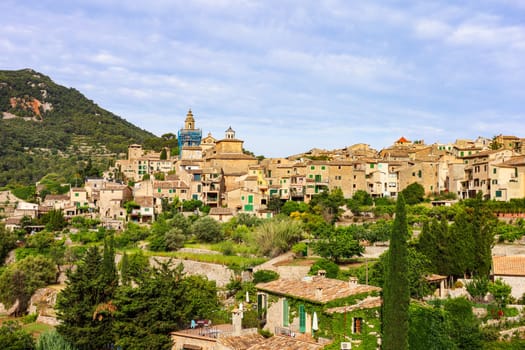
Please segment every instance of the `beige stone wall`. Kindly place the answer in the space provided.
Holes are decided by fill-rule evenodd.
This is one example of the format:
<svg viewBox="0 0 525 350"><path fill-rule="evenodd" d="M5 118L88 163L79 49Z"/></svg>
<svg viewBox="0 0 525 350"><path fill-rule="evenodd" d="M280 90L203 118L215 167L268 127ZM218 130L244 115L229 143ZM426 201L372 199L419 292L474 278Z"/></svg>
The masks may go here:
<svg viewBox="0 0 525 350"><path fill-rule="evenodd" d="M243 141L241 140L228 140L224 139L216 142L216 144L215 149L218 154L221 153L242 153Z"/></svg>
<svg viewBox="0 0 525 350"><path fill-rule="evenodd" d="M505 276L495 276L495 279L502 279L505 283L509 284L512 288L511 294L513 298L519 299L524 295L525 291L525 277Z"/></svg>
<svg viewBox="0 0 525 350"><path fill-rule="evenodd" d="M217 264L207 263L190 260L176 259L172 259L173 266L176 266L180 263L182 263L184 267L184 273L191 275L197 275L206 276L209 280L216 281L217 287L223 287L227 285L234 276L234 272L226 266ZM169 260L169 258L159 257L153 257L149 259L152 266L158 266L155 260L164 262Z"/></svg>

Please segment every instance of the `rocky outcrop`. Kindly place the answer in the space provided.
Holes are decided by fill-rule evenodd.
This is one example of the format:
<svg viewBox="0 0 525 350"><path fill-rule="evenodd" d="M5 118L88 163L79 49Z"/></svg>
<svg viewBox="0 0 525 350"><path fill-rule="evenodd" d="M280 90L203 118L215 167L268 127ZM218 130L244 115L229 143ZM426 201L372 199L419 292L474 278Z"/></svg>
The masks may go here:
<svg viewBox="0 0 525 350"><path fill-rule="evenodd" d="M58 323L56 316L55 308L56 300L57 296L61 289L57 287L46 287L37 290L31 298L30 303L28 310L29 314L38 313L37 321L43 323L51 325L57 325Z"/></svg>

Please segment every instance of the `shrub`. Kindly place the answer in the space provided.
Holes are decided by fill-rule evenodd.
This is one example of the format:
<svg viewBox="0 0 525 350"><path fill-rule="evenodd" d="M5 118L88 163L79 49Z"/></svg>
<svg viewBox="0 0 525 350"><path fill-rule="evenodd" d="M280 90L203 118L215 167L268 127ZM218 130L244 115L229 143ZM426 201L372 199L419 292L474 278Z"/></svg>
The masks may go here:
<svg viewBox="0 0 525 350"><path fill-rule="evenodd" d="M279 279L279 274L276 272L269 270L258 270L260 271L256 271L253 275L253 282L254 284L268 282Z"/></svg>
<svg viewBox="0 0 525 350"><path fill-rule="evenodd" d="M337 278L340 269L338 265L331 261L326 259L320 259L311 266L309 273L311 275L315 275L317 274L319 270L325 270L326 272L326 277L331 278Z"/></svg>

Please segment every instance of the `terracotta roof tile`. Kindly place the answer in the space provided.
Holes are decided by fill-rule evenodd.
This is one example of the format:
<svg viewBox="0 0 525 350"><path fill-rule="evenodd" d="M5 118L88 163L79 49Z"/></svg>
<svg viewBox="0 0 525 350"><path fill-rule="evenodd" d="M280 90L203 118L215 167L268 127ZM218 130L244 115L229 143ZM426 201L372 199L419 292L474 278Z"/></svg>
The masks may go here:
<svg viewBox="0 0 525 350"><path fill-rule="evenodd" d="M493 275L504 275L525 276L525 255L516 255L514 256L493 256Z"/></svg>
<svg viewBox="0 0 525 350"><path fill-rule="evenodd" d="M280 295L286 295L319 303L325 303L350 296L364 293L368 293L382 290L378 287L358 284L352 286L349 282L328 278L315 276L313 277L306 277L301 280L285 279L280 279L265 283L256 284L257 289Z"/></svg>
<svg viewBox="0 0 525 350"><path fill-rule="evenodd" d="M279 336L274 336L270 338L259 344L252 346L247 350L274 350L278 349L283 350L319 350L325 347L321 344L299 340L291 337Z"/></svg>

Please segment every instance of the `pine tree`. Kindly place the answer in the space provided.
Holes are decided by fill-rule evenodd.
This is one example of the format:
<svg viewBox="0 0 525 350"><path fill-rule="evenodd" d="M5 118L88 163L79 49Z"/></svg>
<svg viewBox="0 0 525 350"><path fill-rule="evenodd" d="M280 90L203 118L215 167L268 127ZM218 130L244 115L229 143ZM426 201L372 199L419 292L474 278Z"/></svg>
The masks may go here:
<svg viewBox="0 0 525 350"><path fill-rule="evenodd" d="M56 307L58 314L58 319L62 321L55 329L67 340L80 349L93 350L100 349L113 342L112 329L112 315L114 308L111 302L112 294L115 288L114 281L109 278L112 269L109 262L112 249L108 246L105 250L104 259L96 246L89 248L76 269L68 271L68 279L66 288L58 295Z"/></svg>
<svg viewBox="0 0 525 350"><path fill-rule="evenodd" d="M410 300L408 278L408 257L407 248L408 230L404 196L399 194L396 207L396 214L391 236L385 280L383 291L383 349L388 350L403 350L408 349L408 328L409 308Z"/></svg>

